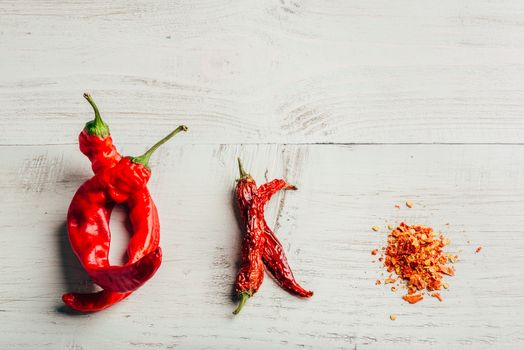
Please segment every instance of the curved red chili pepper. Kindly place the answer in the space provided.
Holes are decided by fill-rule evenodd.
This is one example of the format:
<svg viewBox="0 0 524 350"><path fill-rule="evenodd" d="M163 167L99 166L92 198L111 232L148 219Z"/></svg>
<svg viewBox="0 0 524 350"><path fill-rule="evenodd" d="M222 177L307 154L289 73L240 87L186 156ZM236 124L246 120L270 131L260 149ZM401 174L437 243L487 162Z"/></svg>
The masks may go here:
<svg viewBox="0 0 524 350"><path fill-rule="evenodd" d="M134 193L144 189L151 172L140 164L132 163L129 158L122 158L115 167L100 172L81 186L73 198L68 213L68 231L72 247L90 277L103 288L111 291L124 292L135 290L148 280L157 270L161 262L161 250L155 250L137 261L128 263L123 266L109 266L109 246L110 242L109 219L111 211L115 203L121 203L126 200ZM104 178L108 178L113 181L107 184Z"/></svg>
<svg viewBox="0 0 524 350"><path fill-rule="evenodd" d="M274 234L267 226L265 231L266 239L266 243L264 247L263 260L266 268L273 276L279 285L290 293L302 297L311 297L314 293L303 288L296 280L287 260L283 247Z"/></svg>
<svg viewBox="0 0 524 350"><path fill-rule="evenodd" d="M95 190L86 197L95 204L91 223L95 223L99 230L90 229L92 236L87 238L86 252L84 256L96 261L95 268L85 268L96 283L104 287L122 291L136 289L151 277L158 268L161 261L161 251L159 247L159 223L157 210L146 186L150 176L148 162L151 155L158 147L180 131L186 131L187 127L181 126L156 144L142 156L133 158L122 158L112 143L108 128L101 118L98 109L90 96L86 94L84 96L92 106L95 112L95 120L88 122L79 137L81 151L91 160L95 176L91 184L92 190L97 187L94 179L98 177L98 185L106 183L105 193ZM109 227L107 223L115 202L127 205L133 235L128 244L128 263L123 266L110 266L106 254L109 249ZM132 291L126 292L116 292L106 289L96 293L68 293L63 296L64 303L79 311L97 311L108 307L130 295ZM96 237L102 239L107 238L106 243L102 242L96 248ZM104 203L104 195L112 200ZM74 243L70 233L70 239L74 249ZM75 250L81 261L79 251ZM88 258L87 264L91 263Z"/></svg>
<svg viewBox="0 0 524 350"><path fill-rule="evenodd" d="M305 289L297 282L289 265L283 246L264 220L265 228L266 242L264 249L263 260L267 269L273 276L279 285L291 293L303 297L311 297L314 293ZM292 185L281 179L276 179L262 185L258 189L258 194L261 201L265 204L269 201L274 194L281 190L297 190L296 186Z"/></svg>
<svg viewBox="0 0 524 350"><path fill-rule="evenodd" d="M258 189L254 180L243 168L239 159L240 178L236 188L236 196L241 218L246 226L246 232L242 240L242 253L241 268L238 274L235 287L241 302L233 314L238 314L249 298L257 292L263 280L263 265L271 273L279 285L291 293L303 297L311 297L313 292L305 290L296 280L289 265L282 245L267 224L264 215L264 206L277 191L284 189L296 190L295 186L287 184L284 180L277 179L262 185Z"/></svg>
<svg viewBox="0 0 524 350"><path fill-rule="evenodd" d="M87 123L86 126L79 135L79 145L81 152L87 156L91 162L92 166L93 172L97 173L101 170L110 168L120 161L121 157L113 143L107 124L102 119L98 109L94 101L90 95L85 92L84 97L90 104L93 108L95 115L95 119ZM65 304L76 311L87 312L100 311L120 301L133 293L131 292L121 293L105 290L94 293L65 293L62 298ZM136 261L136 259L131 259L134 255L127 251L131 261ZM110 210L108 214L108 221L110 214Z"/></svg>
<svg viewBox="0 0 524 350"><path fill-rule="evenodd" d="M124 203L128 211L131 229L134 233L129 242L127 251L128 261L133 262L137 261L147 254L153 251L159 245L159 234L160 230L157 209L146 187L145 189L134 194ZM68 293L64 295L62 299L68 306L75 310L83 312L92 312L102 310L120 301L129 296L132 292L121 293L104 290L96 293Z"/></svg>

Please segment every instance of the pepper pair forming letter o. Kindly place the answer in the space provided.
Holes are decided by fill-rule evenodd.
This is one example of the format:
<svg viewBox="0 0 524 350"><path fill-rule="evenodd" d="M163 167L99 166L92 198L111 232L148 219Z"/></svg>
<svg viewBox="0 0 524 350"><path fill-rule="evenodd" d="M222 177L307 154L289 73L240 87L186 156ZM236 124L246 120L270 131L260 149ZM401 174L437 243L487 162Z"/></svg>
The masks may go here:
<svg viewBox="0 0 524 350"><path fill-rule="evenodd" d="M91 293L68 293L63 295L62 300L72 309L83 312L90 312L102 310L125 298L151 278L160 266L163 252L159 246L160 230L158 212L147 187L151 172L148 166L150 156L162 144L181 131L187 131L187 126L180 126L139 157L122 157L112 142L108 126L102 119L96 105L90 95L83 94L95 111L95 119L87 123L79 137L80 151L90 159L94 176L81 185L75 194L70 205L67 216L67 225L69 238L72 248L89 277L103 289L99 292ZM127 248L127 263L121 266L112 266L109 262L110 236L109 222L112 210L116 204L123 204L128 212L132 235Z"/></svg>

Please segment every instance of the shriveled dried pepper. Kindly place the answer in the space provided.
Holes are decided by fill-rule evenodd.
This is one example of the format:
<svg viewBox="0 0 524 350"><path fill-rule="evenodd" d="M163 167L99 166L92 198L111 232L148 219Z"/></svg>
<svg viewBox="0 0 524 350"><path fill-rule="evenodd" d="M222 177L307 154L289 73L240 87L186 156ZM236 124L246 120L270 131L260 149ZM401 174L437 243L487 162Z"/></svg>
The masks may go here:
<svg viewBox="0 0 524 350"><path fill-rule="evenodd" d="M74 196L68 212L68 232L72 247L89 276L104 290L94 293L68 293L63 296L63 301L73 309L84 312L102 310L125 298L149 279L160 266L162 254L159 245L159 222L157 209L146 186L151 174L148 165L151 154L160 146L180 131L186 131L187 127L181 126L165 137L140 157L122 157L117 151L112 142L109 129L100 116L98 109L90 96L84 95L95 111L95 119L87 123L79 138L80 149L91 161L95 176L83 184ZM128 261L122 266L111 266L108 259L110 240L109 221L112 209L118 202L127 208L133 233L128 245L127 255Z"/></svg>
<svg viewBox="0 0 524 350"><path fill-rule="evenodd" d="M249 298L257 292L263 282L264 274L264 266L274 277L281 287L291 293L301 297L311 297L313 292L303 289L296 280L289 265L282 245L266 222L264 215L264 207L274 194L283 189L288 190L296 190L296 187L280 179L273 180L257 188L256 181L244 170L240 159L238 159L240 173L235 192L241 218L245 226L245 233L242 239L242 254L241 267L238 273L235 286L240 302L233 314L238 314Z"/></svg>

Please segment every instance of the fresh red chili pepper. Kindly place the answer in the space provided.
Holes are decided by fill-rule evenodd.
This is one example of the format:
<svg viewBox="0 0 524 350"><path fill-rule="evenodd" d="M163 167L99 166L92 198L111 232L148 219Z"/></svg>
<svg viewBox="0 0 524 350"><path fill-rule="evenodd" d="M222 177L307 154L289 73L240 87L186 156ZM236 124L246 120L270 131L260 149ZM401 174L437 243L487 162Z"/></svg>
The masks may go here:
<svg viewBox="0 0 524 350"><path fill-rule="evenodd" d="M95 114L95 120L87 123L79 138L81 150L91 161L95 176L80 187L72 201L68 215L68 228L70 240L73 248L91 278L105 290L95 293L68 293L63 296L64 303L78 311L99 311L125 298L149 279L157 270L161 261L161 250L159 246L159 227L158 212L146 186L151 174L147 164L151 154L161 145L181 130L186 131L187 127L181 126L156 144L142 156L133 158L121 158L112 143L108 127L101 119L98 109L89 95L85 94L86 98L93 107ZM128 262L123 266L110 266L108 259L110 236L108 223L112 209L116 203L121 203L127 207L133 235L128 245Z"/></svg>
<svg viewBox="0 0 524 350"><path fill-rule="evenodd" d="M96 173L100 170L109 168L115 165L121 159L121 155L117 152L116 148L113 144L109 129L106 123L101 118L98 108L90 95L85 93L84 98L89 102L93 109L95 114L95 119L87 123L85 127L79 135L79 142L80 150L90 159L94 173ZM119 293L106 290L93 293L70 293L64 294L62 298L66 305L78 311L87 312L98 311L106 308L129 296L132 292ZM136 255L128 254L131 261L136 261ZM109 207L112 211L113 206Z"/></svg>
<svg viewBox="0 0 524 350"><path fill-rule="evenodd" d="M262 283L264 275L264 266L273 276L281 287L293 294L303 297L311 297L313 292L305 290L295 279L289 265L282 245L267 224L264 215L264 206L274 194L283 189L296 191L296 187L281 179L277 179L262 185L257 188L255 180L245 171L239 158L239 166L240 176L236 188L236 197L241 217L246 228L242 241L242 252L241 267L236 280L235 288L240 300L238 307L233 313L238 314L249 298L257 292Z"/></svg>
<svg viewBox="0 0 524 350"><path fill-rule="evenodd" d="M161 261L161 251L158 245L158 230L150 231L151 224L159 222L156 210L148 192L143 191L151 174L147 166L149 158L154 151L163 143L180 131L185 130L185 127L179 127L142 156L133 158L122 158L114 167L101 171L81 186L73 198L68 214L68 231L72 247L90 277L104 289L116 292L126 292L135 290L148 280L157 270ZM130 208L131 225L135 231L131 240L128 255L132 257L137 249L142 249L147 245L150 251L140 258L121 266L110 266L108 258L110 238L109 225L109 216L115 203L122 203L127 201ZM130 201L131 196L138 193L142 195L142 200Z"/></svg>
<svg viewBox="0 0 524 350"><path fill-rule="evenodd" d="M127 252L129 262L135 262L155 249L159 243L159 223L157 210L147 188L129 197L125 204L129 214L130 226L134 229L134 233L129 242ZM84 312L97 311L104 309L116 303L130 295L132 292L119 293L106 290L94 293L69 293L64 295L63 299L66 304L75 310Z"/></svg>

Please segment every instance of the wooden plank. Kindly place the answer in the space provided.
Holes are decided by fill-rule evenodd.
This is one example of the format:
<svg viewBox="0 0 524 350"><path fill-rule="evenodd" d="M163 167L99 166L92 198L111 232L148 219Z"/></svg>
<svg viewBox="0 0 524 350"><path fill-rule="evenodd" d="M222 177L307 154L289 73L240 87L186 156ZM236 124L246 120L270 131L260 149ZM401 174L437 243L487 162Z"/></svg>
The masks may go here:
<svg viewBox="0 0 524 350"><path fill-rule="evenodd" d="M254 348L389 348L494 348L517 349L524 341L524 303L520 273L524 246L522 200L524 193L524 152L523 146L425 145L414 146L260 145L184 145L180 138L165 146L154 158L150 185L161 215L164 262L157 275L129 299L102 313L79 316L62 312L60 297L63 292L88 289L90 285L71 252L63 229L66 210L76 187L91 175L88 164L73 145L48 146L2 146L0 174L3 197L0 225L2 280L0 287L2 324L0 342L5 348L76 349L97 349L218 348L225 349ZM311 300L300 300L282 291L269 277L239 317L233 317L232 286L238 261L240 232L233 212L232 191L237 174L236 157L240 156L257 180L283 176L299 187L299 191L279 194L268 206L268 219L283 242L297 278L316 293ZM386 231L374 232L369 227L402 221L431 225L452 239L452 251L460 253L456 276L448 279L450 290L442 292L445 301L427 300L415 305L407 305L398 294L373 284L383 271L372 261L371 250L384 244ZM125 154L136 154L142 150L138 145L124 144ZM414 209L393 207L409 199L414 201ZM391 313L399 315L397 321L388 320ZM480 254L474 254L477 246L485 247Z"/></svg>
<svg viewBox="0 0 524 350"><path fill-rule="evenodd" d="M94 1L71 1L57 5L52 1L2 1L0 88L0 144L73 144L76 134L92 113L80 96L86 90L93 93L118 139L136 144L155 139L183 121L192 128L187 141L194 144L225 143L520 143L524 140L523 98L524 69L521 58L524 54L523 1L492 2L487 0L430 2L426 1L327 1L257 0L237 2L209 1L192 2Z"/></svg>

